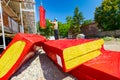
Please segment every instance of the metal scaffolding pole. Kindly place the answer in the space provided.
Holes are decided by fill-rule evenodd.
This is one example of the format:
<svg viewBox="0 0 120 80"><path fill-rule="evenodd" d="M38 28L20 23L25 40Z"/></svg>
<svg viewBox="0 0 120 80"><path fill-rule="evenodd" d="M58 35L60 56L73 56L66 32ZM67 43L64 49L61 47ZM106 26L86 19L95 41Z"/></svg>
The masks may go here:
<svg viewBox="0 0 120 80"><path fill-rule="evenodd" d="M2 3L1 2L3 1L0 0L0 12L1 16L0 14L1 18L1 22L2 32L3 42L3 46L0 47L6 49L5 37L4 30L3 20L2 11Z"/></svg>
<svg viewBox="0 0 120 80"><path fill-rule="evenodd" d="M35 25L35 33L37 33L36 21L36 6L34 4L34 13ZM35 3L35 0L34 1Z"/></svg>
<svg viewBox="0 0 120 80"><path fill-rule="evenodd" d="M22 4L21 6L22 2L20 2L20 11L21 23L21 32L24 33L24 29L23 22L22 10Z"/></svg>

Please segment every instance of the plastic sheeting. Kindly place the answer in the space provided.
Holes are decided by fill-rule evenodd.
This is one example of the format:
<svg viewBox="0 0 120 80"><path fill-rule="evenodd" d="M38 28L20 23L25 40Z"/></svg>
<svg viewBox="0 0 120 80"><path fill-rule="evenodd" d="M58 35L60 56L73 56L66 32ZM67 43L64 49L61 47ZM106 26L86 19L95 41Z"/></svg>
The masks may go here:
<svg viewBox="0 0 120 80"><path fill-rule="evenodd" d="M70 72L71 74L78 78L78 80L120 80L120 52L111 51L105 50L103 48L101 49L102 55L98 56L98 57L91 60L78 67Z"/></svg>
<svg viewBox="0 0 120 80"><path fill-rule="evenodd" d="M32 34L28 34L18 33L13 39L7 47L0 56L0 80L7 80L12 76L10 75L14 74L17 69L20 68L21 65L27 60L35 54L36 53L30 53L30 51L33 51L34 45L41 46L44 41L46 41L46 37L45 39L43 36Z"/></svg>
<svg viewBox="0 0 120 80"><path fill-rule="evenodd" d="M40 27L43 29L47 28L46 27L46 23L45 14L45 10L43 6L41 6L39 7L40 19Z"/></svg>
<svg viewBox="0 0 120 80"><path fill-rule="evenodd" d="M61 67L63 71L68 72L73 69L85 62L94 58L100 55L101 53L99 49L101 49L102 46L104 42L102 39L95 39L97 40L89 39L65 39L63 40L53 40L45 42L44 43L43 48L48 56L60 67Z"/></svg>

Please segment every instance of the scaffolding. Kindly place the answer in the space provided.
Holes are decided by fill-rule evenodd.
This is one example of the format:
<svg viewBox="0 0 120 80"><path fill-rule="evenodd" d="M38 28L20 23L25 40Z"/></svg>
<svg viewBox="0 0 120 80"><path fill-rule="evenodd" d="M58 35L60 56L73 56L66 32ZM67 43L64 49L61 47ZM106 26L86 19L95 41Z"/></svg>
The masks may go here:
<svg viewBox="0 0 120 80"><path fill-rule="evenodd" d="M1 0L0 1L0 23L2 24L0 24L2 28L2 35L3 41L3 45L0 45L0 49L1 48L5 49L6 47L5 38L4 29L3 22L2 9L1 4L2 6L1 1Z"/></svg>
<svg viewBox="0 0 120 80"><path fill-rule="evenodd" d="M6 36L5 31L6 30L4 25L3 12L4 11L12 20L13 21L15 22L13 23L17 23L19 29L18 31L24 33L35 33L37 32L36 27L36 25L35 16L36 18L35 13L35 0L0 0L0 25L2 33L1 34L3 41L3 45L0 45L0 48L4 48L4 49L6 48L5 37ZM16 31L15 33L13 29L11 32L15 34L16 33L19 33ZM15 25L9 25L9 26L13 27ZM11 29L8 29L9 32Z"/></svg>
<svg viewBox="0 0 120 80"><path fill-rule="evenodd" d="M27 20L26 21L27 24L26 25L28 29L29 33L37 33L37 31L36 27L33 26L36 26L36 22L35 17L36 19L35 13L36 15L35 11L36 13L35 8L35 0L24 0L24 6L22 7L22 11L26 17Z"/></svg>

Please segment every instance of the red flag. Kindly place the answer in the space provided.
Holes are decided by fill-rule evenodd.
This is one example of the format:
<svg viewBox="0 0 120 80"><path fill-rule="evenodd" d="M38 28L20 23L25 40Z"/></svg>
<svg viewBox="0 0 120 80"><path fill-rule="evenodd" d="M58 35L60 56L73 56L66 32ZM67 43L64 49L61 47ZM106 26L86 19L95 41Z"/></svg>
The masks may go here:
<svg viewBox="0 0 120 80"><path fill-rule="evenodd" d="M43 29L47 28L46 27L46 23L45 14L45 10L42 5L41 7L40 5L39 9L40 15L40 27Z"/></svg>

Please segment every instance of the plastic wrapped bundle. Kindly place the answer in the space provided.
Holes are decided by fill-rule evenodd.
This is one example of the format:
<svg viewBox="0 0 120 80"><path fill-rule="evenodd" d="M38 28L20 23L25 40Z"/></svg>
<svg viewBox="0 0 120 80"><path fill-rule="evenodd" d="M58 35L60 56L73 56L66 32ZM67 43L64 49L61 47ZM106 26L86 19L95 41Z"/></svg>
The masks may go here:
<svg viewBox="0 0 120 80"><path fill-rule="evenodd" d="M12 74L14 74L17 69L20 68L21 65L27 60L34 55L34 51L33 53L29 52L32 51L34 47L34 45L42 46L42 44L45 40L46 42L46 40L47 39L42 36L33 34L28 34L18 33L13 39L7 47L3 52L0 57L0 80L9 80L9 78L10 78Z"/></svg>
<svg viewBox="0 0 120 80"><path fill-rule="evenodd" d="M105 50L102 48L101 50L102 54L100 56L93 59L81 65L75 69L69 72L71 73L71 74L77 78L79 79L77 80L120 80L120 52L111 51Z"/></svg>
<svg viewBox="0 0 120 80"><path fill-rule="evenodd" d="M101 53L99 49L101 48L104 42L103 39L98 39L94 40L90 39L75 39L71 40L73 39L69 40L68 39L64 40L56 40L44 42L43 48L46 52L47 55L57 64L63 69L63 71L67 72L75 68L81 64L94 58L100 55Z"/></svg>

